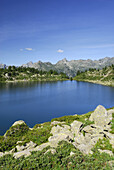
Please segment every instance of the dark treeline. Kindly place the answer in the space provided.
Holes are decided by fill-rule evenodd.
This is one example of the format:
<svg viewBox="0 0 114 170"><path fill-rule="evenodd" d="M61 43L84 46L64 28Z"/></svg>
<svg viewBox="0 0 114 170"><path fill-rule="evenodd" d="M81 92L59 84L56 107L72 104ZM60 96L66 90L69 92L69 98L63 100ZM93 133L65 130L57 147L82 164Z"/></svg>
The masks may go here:
<svg viewBox="0 0 114 170"><path fill-rule="evenodd" d="M8 80L9 77L12 81L12 77L18 78L16 77L18 77L22 74L24 74L28 76L31 76L36 74L38 76L44 76L42 75L48 76L48 77L52 75L55 76L60 75L62 79L63 78L68 78L68 76L64 73L62 72L58 73L57 71L53 70L46 71L40 70L34 68L26 67L22 67L10 66L7 68L0 68L0 81L6 81L6 76Z"/></svg>

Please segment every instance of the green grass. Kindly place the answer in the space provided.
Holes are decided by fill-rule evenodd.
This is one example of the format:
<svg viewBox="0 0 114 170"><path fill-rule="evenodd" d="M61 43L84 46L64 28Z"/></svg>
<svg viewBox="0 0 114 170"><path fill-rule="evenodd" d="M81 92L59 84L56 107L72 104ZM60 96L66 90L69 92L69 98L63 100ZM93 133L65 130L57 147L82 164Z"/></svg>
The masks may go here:
<svg viewBox="0 0 114 170"><path fill-rule="evenodd" d="M41 151L36 152L32 152L32 154L26 158L22 157L18 159L14 159L12 155L6 155L0 158L0 169L3 170L8 170L12 169L17 170L17 169L22 170L36 169L43 170L51 169L56 170L70 170L74 169L85 170L99 170L97 169L104 170L110 170L114 168L108 162L114 160L114 157L111 156L105 153L100 154L98 150L98 149L107 150L114 152L114 150L112 146L107 138L102 138L104 139L99 139L95 146L92 148L93 154L91 155L85 155L75 148L71 143L67 143L66 141L61 141L56 149L56 153L54 155L50 152L46 153L48 154L43 154L50 148L49 146L44 149ZM51 136L50 132L52 127L51 122L56 121L64 122L69 125L75 120L80 121L83 123L83 127L95 123L88 120L92 112L83 115L71 116L64 116L59 118L55 118L50 122L48 122L41 124L37 124L30 130L28 126L25 124L18 125L11 127L6 133L4 138L4 136L0 136L0 151L3 151L10 150L16 146L17 141L21 141L23 142L19 145L25 145L23 144L30 142L28 141L32 141L38 145L47 142L49 137ZM114 130L114 123L113 121L111 125L112 131ZM75 153L74 155L70 156L71 151ZM113 119L114 117L114 112L113 114Z"/></svg>
<svg viewBox="0 0 114 170"><path fill-rule="evenodd" d="M75 75L74 80L81 81L95 81L93 82L97 81L106 82L113 86L114 82L114 65L111 66L107 67L106 67L100 70L92 69L87 70L89 71L82 72L78 72L76 76Z"/></svg>
<svg viewBox="0 0 114 170"><path fill-rule="evenodd" d="M85 119L89 119L90 116L92 112L89 112L83 115L76 115L78 116L72 115L74 116L70 115L57 118L53 118L51 121L51 122L55 121L64 122L69 125L75 120L80 121L83 123L87 122L86 121Z"/></svg>
<svg viewBox="0 0 114 170"><path fill-rule="evenodd" d="M21 145L25 145L24 144L29 142L32 141L38 145L39 145L48 141L48 139L51 135L50 133L51 129L50 122L49 122L42 124L42 128L38 128L37 125L32 129L34 130L29 130L29 127L27 125L21 124L23 125L18 125L11 127L10 128L6 133L5 137L1 136L0 137L0 152L8 151L14 148L15 148L17 141L21 141L23 142L19 144Z"/></svg>
<svg viewBox="0 0 114 170"><path fill-rule="evenodd" d="M93 151L95 149L96 150L100 149L105 150L109 150L113 152L114 154L114 148L113 150L111 143L110 145L109 139L105 138L101 139L100 138L94 147Z"/></svg>
<svg viewBox="0 0 114 170"><path fill-rule="evenodd" d="M34 169L45 170L49 169L58 170L73 170L71 169L88 170L90 169L95 170L99 169L102 170L107 170L111 169L111 168L108 163L108 162L114 158L111 157L107 154L100 154L100 153L96 151L92 156L90 155L84 155L77 149L71 144L68 143L64 141L62 141L62 143L61 141L56 149L56 153L54 155L50 152L49 152L46 154L44 154L49 147L44 149L41 151L37 152L33 152L29 157L25 158L23 157L19 159L14 159L11 155L7 155L1 158L0 159L0 169L4 169L2 170L9 169L19 170ZM74 155L70 156L70 153L71 151L75 153Z"/></svg>

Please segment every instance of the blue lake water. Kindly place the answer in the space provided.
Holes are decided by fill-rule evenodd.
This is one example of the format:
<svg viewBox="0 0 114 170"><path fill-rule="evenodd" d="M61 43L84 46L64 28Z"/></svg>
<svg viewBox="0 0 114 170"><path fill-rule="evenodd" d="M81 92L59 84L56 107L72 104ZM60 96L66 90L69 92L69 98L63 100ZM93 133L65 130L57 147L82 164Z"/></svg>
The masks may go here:
<svg viewBox="0 0 114 170"><path fill-rule="evenodd" d="M57 82L42 82L16 83L0 84L0 135L3 135L5 132L15 121L19 120L23 120L30 126L28 127L33 127L35 124L44 122L49 121L51 121L52 118L64 116L64 115L83 114L93 110L97 107L96 106L100 104L107 108L113 107L114 105L114 88L85 82L69 81L59 81Z"/></svg>

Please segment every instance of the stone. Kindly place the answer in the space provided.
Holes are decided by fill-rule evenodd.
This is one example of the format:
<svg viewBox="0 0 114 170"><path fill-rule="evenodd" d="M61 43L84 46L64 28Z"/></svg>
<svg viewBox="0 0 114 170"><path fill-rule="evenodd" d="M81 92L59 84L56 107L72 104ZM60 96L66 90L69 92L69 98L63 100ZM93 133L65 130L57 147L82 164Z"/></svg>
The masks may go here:
<svg viewBox="0 0 114 170"><path fill-rule="evenodd" d="M31 155L31 152L36 151L40 151L44 149L45 147L49 146L49 143L44 143L36 147L33 147L37 145L34 145L34 144L31 140L31 142L27 143L26 149L25 147L24 150L22 150L13 154L14 158L17 158L15 159L22 157L22 156L27 157Z"/></svg>
<svg viewBox="0 0 114 170"><path fill-rule="evenodd" d="M0 152L0 157L4 156L4 153L2 152Z"/></svg>
<svg viewBox="0 0 114 170"><path fill-rule="evenodd" d="M22 120L21 120L14 122L15 123L11 126L22 125L20 124L24 124L26 123Z"/></svg>
<svg viewBox="0 0 114 170"><path fill-rule="evenodd" d="M71 131L74 135L75 134L76 137L81 130L83 125L83 123L75 120L75 122L74 120L72 124L71 122Z"/></svg>
<svg viewBox="0 0 114 170"><path fill-rule="evenodd" d="M57 148L55 147L57 147L59 142L63 140L68 141L70 141L70 139L68 135L63 133L58 133L60 134L56 134L55 136L50 136L48 139L49 142L51 147Z"/></svg>
<svg viewBox="0 0 114 170"><path fill-rule="evenodd" d="M36 144L31 141L30 142L26 144L26 148L32 149L32 148L36 147L37 144Z"/></svg>
<svg viewBox="0 0 114 170"><path fill-rule="evenodd" d="M108 112L107 111L103 106L99 105L91 115L89 119L90 121L94 121L96 123L94 124L102 127L104 127L104 125L107 125L111 122L112 118L112 114Z"/></svg>
<svg viewBox="0 0 114 170"><path fill-rule="evenodd" d="M57 136L59 134L64 134L68 136L70 137L68 138L71 138L73 140L74 135L72 134L70 130L70 126L66 125L63 125L61 126L58 125L53 127L52 128L50 133L54 135L52 136Z"/></svg>
<svg viewBox="0 0 114 170"><path fill-rule="evenodd" d="M26 157L31 155L30 151L29 150L25 150L23 151L22 151L14 153L13 157L14 155L14 158L18 159L17 158L23 157L22 156Z"/></svg>
<svg viewBox="0 0 114 170"><path fill-rule="evenodd" d="M71 151L70 154L70 156L75 155L75 153Z"/></svg>
<svg viewBox="0 0 114 170"><path fill-rule="evenodd" d="M15 152L15 148L14 148L7 153L11 154Z"/></svg>
<svg viewBox="0 0 114 170"><path fill-rule="evenodd" d="M29 130L33 130L35 128L29 128Z"/></svg>
<svg viewBox="0 0 114 170"><path fill-rule="evenodd" d="M111 109L107 111L109 113L107 114L111 114L114 113L114 109Z"/></svg>
<svg viewBox="0 0 114 170"><path fill-rule="evenodd" d="M70 132L69 129L70 131L70 126L67 125L61 126L58 125L53 127L52 128L50 133L54 135L58 134L59 133L63 133Z"/></svg>
<svg viewBox="0 0 114 170"><path fill-rule="evenodd" d="M82 133L78 134L74 139L74 140L77 144L81 144L84 143L85 138Z"/></svg>
<svg viewBox="0 0 114 170"><path fill-rule="evenodd" d="M76 114L72 115L75 116L79 116Z"/></svg>
<svg viewBox="0 0 114 170"><path fill-rule="evenodd" d="M85 154L93 154L92 150L91 152L92 147L92 145L91 147L88 143L88 145L82 144L80 145L78 145L77 148L82 152Z"/></svg>
<svg viewBox="0 0 114 170"><path fill-rule="evenodd" d="M114 156L113 155L112 151L108 150L103 150L99 149L97 150L101 153L106 153L110 155L110 156Z"/></svg>
<svg viewBox="0 0 114 170"><path fill-rule="evenodd" d="M46 143L44 143L30 150L33 151L41 151L45 148L51 144L48 142Z"/></svg>
<svg viewBox="0 0 114 170"><path fill-rule="evenodd" d="M84 132L92 134L95 132L96 128L92 127L90 126L92 125L89 125L83 128L83 130Z"/></svg>
<svg viewBox="0 0 114 170"><path fill-rule="evenodd" d="M16 146L17 150L20 151L27 149L31 149L35 147L37 145L31 141L30 142L25 144L24 147L22 144L21 146L19 145Z"/></svg>
<svg viewBox="0 0 114 170"><path fill-rule="evenodd" d="M16 145L17 144L20 144L24 142L22 141L17 141Z"/></svg>
<svg viewBox="0 0 114 170"><path fill-rule="evenodd" d="M46 153L51 152L53 154L57 153L56 152L56 150L54 149L49 149L43 154L48 154Z"/></svg>
<svg viewBox="0 0 114 170"><path fill-rule="evenodd" d="M62 124L60 125L65 124L65 122L55 121L51 122L51 125L55 125Z"/></svg>
<svg viewBox="0 0 114 170"><path fill-rule="evenodd" d="M114 134L112 134L108 132L104 132L107 138L109 139L110 143L111 144L112 144L113 149L114 147Z"/></svg>
<svg viewBox="0 0 114 170"><path fill-rule="evenodd" d="M113 170L114 168L114 160L110 160L112 161L108 161L108 163Z"/></svg>
<svg viewBox="0 0 114 170"><path fill-rule="evenodd" d="M84 132L89 133L92 135L93 134L99 134L103 133L104 128L103 130L103 128L99 126L95 126L93 123L92 125L88 125L85 127L83 129Z"/></svg>
<svg viewBox="0 0 114 170"><path fill-rule="evenodd" d="M18 145L16 147L18 152L19 151L23 151L26 147L22 145L23 146Z"/></svg>

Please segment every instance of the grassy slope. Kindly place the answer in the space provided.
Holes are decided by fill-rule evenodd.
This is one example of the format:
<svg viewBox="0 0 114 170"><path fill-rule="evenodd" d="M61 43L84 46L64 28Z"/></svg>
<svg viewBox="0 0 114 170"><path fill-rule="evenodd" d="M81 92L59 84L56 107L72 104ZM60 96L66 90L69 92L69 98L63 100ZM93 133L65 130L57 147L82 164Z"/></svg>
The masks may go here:
<svg viewBox="0 0 114 170"><path fill-rule="evenodd" d="M4 155L6 156L0 158L0 169L47 169L55 169L53 170L60 169L66 170L69 169L93 169L91 170L98 169L103 169L107 170L112 169L109 164L109 161L112 161L114 158L105 153L100 154L98 151L99 147L101 149L107 149L113 151L112 146L109 142L109 140L104 138L103 140L99 140L93 149L94 153L91 155L84 155L77 149L71 144L68 143L64 141L60 142L57 148L56 147L56 152L53 156L51 152L44 154L49 147L46 148L41 151L36 152L32 152L32 155L25 158L23 157L19 159L15 159L10 155ZM6 133L6 137L5 139L2 135L0 138L0 151L10 150L16 146L16 142L20 140L23 140L23 144L32 141L39 145L45 142L47 142L50 135L51 127L51 122L49 122L42 124L38 124L34 126L33 130L30 130L27 125L23 125L23 126L19 131L19 125L15 127L15 126L10 128ZM52 119L52 123L54 121L63 121L67 123L65 124L69 124L76 120L83 122L84 126L86 126L92 123L88 120L92 112L83 115L71 116L65 116L58 118ZM114 133L114 121L112 121L112 133ZM75 153L74 155L70 156L71 151ZM114 113L113 115L113 120L114 118Z"/></svg>
<svg viewBox="0 0 114 170"><path fill-rule="evenodd" d="M114 86L114 65L111 66L107 67L106 67L101 70L91 69L88 71L87 71L80 73L75 77L74 76L74 80L83 81L91 82L100 84Z"/></svg>

